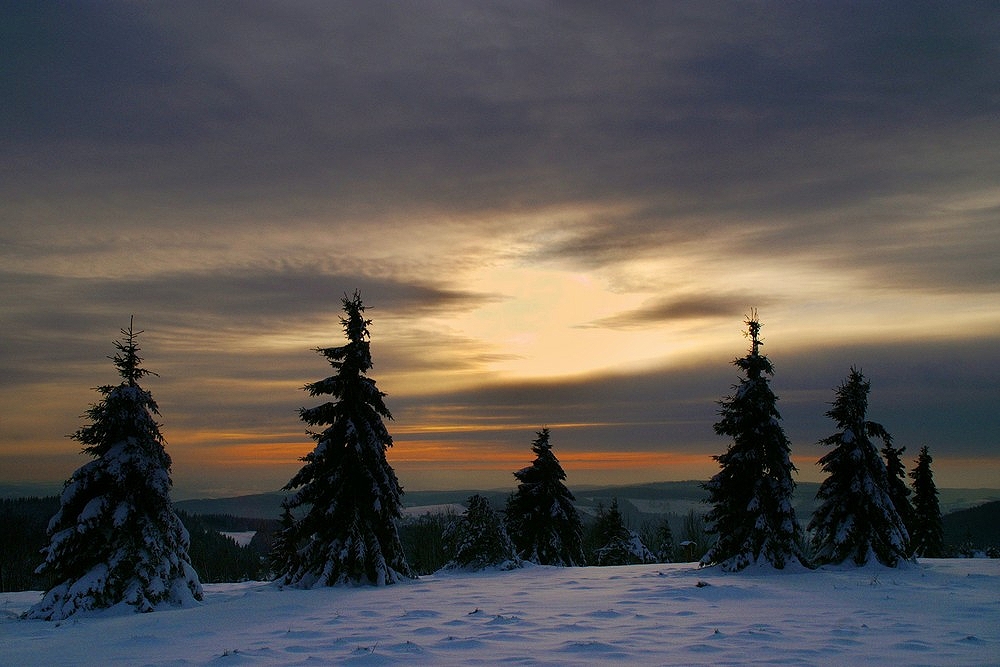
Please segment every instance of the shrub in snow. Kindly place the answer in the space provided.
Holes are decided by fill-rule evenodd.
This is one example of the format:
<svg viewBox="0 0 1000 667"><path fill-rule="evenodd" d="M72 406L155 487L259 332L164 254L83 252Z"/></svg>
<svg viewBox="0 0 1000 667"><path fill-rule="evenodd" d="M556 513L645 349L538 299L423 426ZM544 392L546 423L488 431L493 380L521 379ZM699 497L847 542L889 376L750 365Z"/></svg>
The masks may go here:
<svg viewBox="0 0 1000 667"><path fill-rule="evenodd" d="M583 565L587 562L583 551L582 524L573 503L575 498L562 481L567 477L551 449L549 429L539 431L531 447L536 456L532 464L513 474L520 484L508 500L506 514L508 530L520 558L539 564L568 566Z"/></svg>
<svg viewBox="0 0 1000 667"><path fill-rule="evenodd" d="M712 508L707 514L708 531L718 538L701 560L701 565L719 565L723 570L738 571L752 564L765 564L781 569L788 563L804 561L798 545L801 532L791 501L795 486L791 475L795 469L790 459L790 444L784 433L769 380L774 371L769 359L760 353L760 323L753 312L746 321L751 347L749 354L733 362L746 376L721 403L720 420L713 427L717 434L732 437L732 443L724 454L714 457L722 469L705 485Z"/></svg>
<svg viewBox="0 0 1000 667"><path fill-rule="evenodd" d="M464 514L447 527L444 536L451 558L446 567L479 570L487 568L512 569L521 566L500 514L494 509L488 499L476 493L468 499L468 506Z"/></svg>
<svg viewBox="0 0 1000 667"><path fill-rule="evenodd" d="M913 526L910 543L912 555L933 558L943 557L945 553L942 519L938 495L931 468L932 459L927 446L922 446L914 467L909 476L912 480L914 493L912 526Z"/></svg>
<svg viewBox="0 0 1000 667"><path fill-rule="evenodd" d="M590 563L599 566L626 565L656 562L656 558L645 545L636 531L631 530L626 526L618 505L618 501L615 497L607 509L599 505L595 523L592 529L593 535L592 541L595 546L591 554Z"/></svg>
<svg viewBox="0 0 1000 667"><path fill-rule="evenodd" d="M335 375L305 386L311 397L329 395L334 399L313 408L300 410L300 418L309 425L326 427L312 436L316 443L314 450L303 458L304 465L284 488L295 491L284 503L286 510L305 509L304 515L282 530L279 538L282 554L276 554L279 578L286 585L304 588L351 583L390 584L412 575L404 556L395 523L401 516L401 488L385 454L393 442L382 420L392 418L374 381L365 374L372 366L367 319L359 292L342 300L346 317L341 319L348 342L345 346L317 349L337 371Z"/></svg>
<svg viewBox="0 0 1000 667"><path fill-rule="evenodd" d="M858 369L852 368L849 377L837 390L833 408L825 414L837 423L838 432L820 442L834 448L820 459L819 463L827 475L816 496L822 502L815 511L808 528L812 532L817 564L840 563L849 560L861 566L873 558L887 566L895 566L907 557L908 533L890 495L886 466L870 438L879 438L888 443L891 437L882 425L866 420L867 400L870 384Z"/></svg>
<svg viewBox="0 0 1000 667"><path fill-rule="evenodd" d="M138 384L149 371L141 367L136 333L131 327L122 330L123 340L115 342L116 355L111 357L123 381L119 385L98 387L103 398L86 412L91 422L72 435L94 459L76 470L66 483L60 498L60 507L48 525L49 544L42 552L45 558L36 573L51 575L57 583L24 616L57 621L78 612L125 604L145 613L162 604L183 604L202 599L202 587L188 557L189 535L171 505L170 458L155 418L159 413L153 397Z"/></svg>

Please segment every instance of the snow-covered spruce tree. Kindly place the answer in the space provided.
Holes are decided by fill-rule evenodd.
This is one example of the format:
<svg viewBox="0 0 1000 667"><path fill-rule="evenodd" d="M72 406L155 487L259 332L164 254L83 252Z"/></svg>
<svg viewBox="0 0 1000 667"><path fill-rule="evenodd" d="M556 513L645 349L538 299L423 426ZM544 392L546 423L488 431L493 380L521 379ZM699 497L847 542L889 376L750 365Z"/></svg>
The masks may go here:
<svg viewBox="0 0 1000 667"><path fill-rule="evenodd" d="M286 510L304 509L304 515L282 533L286 551L295 548L294 556L278 574L283 585L306 588L352 583L390 584L413 575L404 557L395 522L401 515L401 488L385 454L393 442L382 420L392 418L374 381L365 374L372 368L367 320L360 294L356 291L352 297L343 297L344 316L341 320L348 343L344 346L316 349L329 360L337 374L304 386L310 396L330 396L334 399L315 407L300 409L300 418L309 425L326 427L311 437L317 442L313 451L301 459L305 464L284 488L295 492L284 501Z"/></svg>
<svg viewBox="0 0 1000 667"><path fill-rule="evenodd" d="M121 604L132 606L135 611L148 612L164 604L181 605L202 599L202 585L188 558L189 536L171 504L170 458L155 418L159 414L155 400L138 382L151 372L141 367L137 335L131 326L121 330L123 339L115 342L117 353L111 358L122 380L117 386L103 386L96 389L104 398L85 413L91 422L71 435L93 459L75 471L66 483L60 498L60 508L48 525L49 545L41 551L45 558L36 573L51 575L57 583L24 616L48 620L61 620L77 612L110 607Z"/></svg>
<svg viewBox="0 0 1000 667"><path fill-rule="evenodd" d="M536 456L532 464L514 473L519 483L517 489L508 499L506 514L508 530L521 559L544 565L577 566L587 564L583 549L582 524L573 502L575 498L562 481L567 477L551 449L549 429L539 431L531 447Z"/></svg>
<svg viewBox="0 0 1000 667"><path fill-rule="evenodd" d="M912 554L919 557L937 558L945 556L942 519L937 490L931 468L932 459L927 446L922 446L914 467L909 475L913 482L914 497L913 502L913 529L910 543Z"/></svg>
<svg viewBox="0 0 1000 667"><path fill-rule="evenodd" d="M716 541L701 559L701 566L718 565L725 571L738 571L754 564L765 564L780 569L791 563L804 561L799 545L801 532L791 500L795 487L792 474L795 469L790 459L790 445L781 425L774 394L767 379L774 373L772 363L761 352L760 325L755 312L746 319L751 346L749 354L733 362L746 376L734 389L734 393L720 402L720 421L713 426L716 434L731 437L732 443L724 454L714 457L722 469L705 485L712 508L706 515L710 533L717 535Z"/></svg>
<svg viewBox="0 0 1000 667"><path fill-rule="evenodd" d="M593 529L593 542L595 546L590 558L591 564L601 566L626 565L655 562L654 556L645 545L638 534L626 526L620 510L617 498L613 498L610 506L606 509L602 506L598 507L597 516Z"/></svg>
<svg viewBox="0 0 1000 667"><path fill-rule="evenodd" d="M493 507L489 500L481 495L477 494L468 498L468 506L465 512L446 528L445 540L452 558L445 567L473 570L480 570L491 567L506 570L520 567L521 563L516 553L501 516Z"/></svg>
<svg viewBox="0 0 1000 667"><path fill-rule="evenodd" d="M819 442L834 448L818 461L827 475L816 496L822 502L815 511L808 528L811 532L817 564L842 563L849 559L858 565L866 564L873 558L885 565L894 567L907 557L908 534L890 494L885 463L870 438L877 438L889 443L889 434L881 424L866 420L870 384L859 369L852 368L849 377L836 391L833 407L825 414L836 422L839 431Z"/></svg>
<svg viewBox="0 0 1000 667"><path fill-rule="evenodd" d="M887 482L887 488L894 507L899 515L908 534L912 531L913 509L909 499L911 491L906 481L907 473L901 457L906 447L897 448L893 447L891 437L888 433L881 451L886 466ZM908 540L905 553L911 554L911 548Z"/></svg>

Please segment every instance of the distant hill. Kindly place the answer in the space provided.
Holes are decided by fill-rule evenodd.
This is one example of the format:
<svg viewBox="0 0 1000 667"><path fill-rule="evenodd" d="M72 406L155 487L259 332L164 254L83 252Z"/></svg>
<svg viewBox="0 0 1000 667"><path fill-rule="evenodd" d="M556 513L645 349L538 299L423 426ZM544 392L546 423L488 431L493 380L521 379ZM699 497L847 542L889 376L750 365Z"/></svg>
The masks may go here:
<svg viewBox="0 0 1000 667"><path fill-rule="evenodd" d="M31 498L42 498L46 497L57 496L61 493L63 486L61 483L20 483L18 484L4 484L0 485L0 499Z"/></svg>
<svg viewBox="0 0 1000 667"><path fill-rule="evenodd" d="M994 489L970 489L938 488L938 494L939 502L943 516L944 515L966 509L980 506L990 502L1000 501L1000 490Z"/></svg>
<svg viewBox="0 0 1000 667"><path fill-rule="evenodd" d="M965 509L944 515L942 519L945 543L957 546L970 541L973 547L981 549L992 546L996 547L1000 546L1000 501L993 501L976 507Z"/></svg>
<svg viewBox="0 0 1000 667"><path fill-rule="evenodd" d="M703 502L705 495L699 480L690 480L617 486L572 488L582 512L591 513L599 503L607 506L614 497L627 509L642 516L671 514L684 516L692 509L700 513L709 509ZM175 502L178 508L193 514L227 514L241 517L271 519L277 518L281 512L281 503L287 492L275 491L266 493L227 498L192 499ZM510 489L425 491L407 491L402 498L407 509L440 505L465 504L470 495L480 493L501 507L513 489L513 485ZM943 515L1000 500L1000 489L955 489L943 488L938 491ZM815 496L820 484L812 482L798 482L794 502L800 520L804 524L817 506ZM0 498L36 496L49 496L59 492L50 485L2 485L0 489Z"/></svg>
<svg viewBox="0 0 1000 667"><path fill-rule="evenodd" d="M228 515L260 519L277 519L281 513L281 503L288 493L280 492L270 492L266 493L227 498L207 499L194 499L175 502L175 506L179 509L192 514Z"/></svg>
<svg viewBox="0 0 1000 667"><path fill-rule="evenodd" d="M708 508L703 502L705 493L699 480L689 480L616 486L571 488L582 510L594 508L600 503L607 506L613 498L630 502L640 513L656 515L670 514L685 515L691 509L701 512ZM175 503L178 508L197 514L228 514L253 518L276 518L281 514L280 503L288 493L278 491L230 498L182 500ZM404 505L408 508L439 505L464 504L472 494L482 494L501 507L512 489L474 490L406 491L403 497ZM946 489L939 489L939 501L944 514L1000 500L1000 489ZM810 516L817 505L815 497L820 484L813 482L798 482L794 501L799 518Z"/></svg>

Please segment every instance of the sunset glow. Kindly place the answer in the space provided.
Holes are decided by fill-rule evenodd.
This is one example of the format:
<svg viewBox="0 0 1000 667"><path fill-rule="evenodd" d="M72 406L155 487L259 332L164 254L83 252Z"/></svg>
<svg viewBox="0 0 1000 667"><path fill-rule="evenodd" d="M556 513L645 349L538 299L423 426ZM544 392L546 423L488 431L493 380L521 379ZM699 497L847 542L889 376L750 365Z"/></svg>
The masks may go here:
<svg viewBox="0 0 1000 667"><path fill-rule="evenodd" d="M333 373L316 348L342 345L340 297L359 288L368 309L375 378L393 415L391 461L405 489L513 488L512 472L530 463L533 433L546 426L571 485L708 478L728 443L712 431L719 403L738 378L731 361L746 352L743 319L756 308L799 480L816 481L832 392L855 364L871 379L871 418L885 425L910 461L924 444L933 454L939 486L1000 486L1000 224L1000 110L993 92L1000 65L992 6L774 5L767 9L729 3L526 7L498 3L368 6L361 3L245 6L108 2L1 9L12 72L4 86L4 178L0 179L0 484L60 485L86 458L71 438L100 385L114 381L112 341L134 315L151 392L158 402L178 497L278 490L314 445L297 412L316 403L301 387Z"/></svg>

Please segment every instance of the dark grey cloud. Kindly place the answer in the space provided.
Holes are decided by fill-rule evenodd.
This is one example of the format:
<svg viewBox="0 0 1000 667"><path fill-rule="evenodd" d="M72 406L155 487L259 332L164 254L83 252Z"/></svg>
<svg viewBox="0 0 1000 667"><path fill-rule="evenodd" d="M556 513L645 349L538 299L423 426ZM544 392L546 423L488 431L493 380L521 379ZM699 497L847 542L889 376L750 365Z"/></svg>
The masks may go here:
<svg viewBox="0 0 1000 667"><path fill-rule="evenodd" d="M571 451L705 452L706 457L723 452L729 443L714 434L711 426L718 418L718 401L730 394L741 377L729 359L718 358L685 368L661 369L626 375L603 374L550 381L522 382L464 390L460 393L388 399L400 425L439 421L470 427L449 435L406 436L484 442L517 448L533 430L547 425L565 430L561 445ZM793 444L793 455L802 460L814 460L825 452L817 442L837 429L826 415L834 399L835 389L845 380L852 366L860 367L871 382L869 419L882 423L895 437L895 443L914 453L925 444L945 459L952 457L994 457L998 443L1000 419L993 406L997 395L996 378L1000 372L1000 339L976 340L959 338L934 342L830 346L798 351L784 350L776 339L769 357L777 369L771 385L778 396L784 427ZM491 433L476 433L476 426L506 426ZM735 346L732 359L746 353ZM815 479L817 470L803 471Z"/></svg>
<svg viewBox="0 0 1000 667"><path fill-rule="evenodd" d="M843 5L640 5L596 7L445 3L420 6L368 3L304 5L167 3L109 4L42 10L20 21L35 27L13 43L18 66L11 136L29 139L14 146L33 180L53 171L46 185L72 191L80 186L58 175L88 167L91 186L183 195L183 199L242 204L276 199L322 210L404 201L446 209L501 208L602 197L673 201L719 217L719 223L825 208L920 187L944 174L951 182L963 179L938 163L899 164L894 153L940 136L978 136L985 147L997 133L991 72L997 70L997 12L982 3ZM656 231L640 222L632 234Z"/></svg>
<svg viewBox="0 0 1000 667"><path fill-rule="evenodd" d="M587 327L599 327L615 329L641 328L665 322L711 318L724 318L735 320L769 301L758 296L744 295L745 296L729 295L701 294L655 300L637 309L583 325Z"/></svg>
<svg viewBox="0 0 1000 667"><path fill-rule="evenodd" d="M143 276L130 279L76 278L24 274L0 273L0 310L4 311L6 343L0 353L0 367L8 381L35 381L65 373L68 366L81 363L91 369L96 350L104 350L134 314L136 326L169 343L186 337L184 357L199 354L191 349L197 343L219 353L218 347L228 341L239 349L242 339L264 333L291 336L308 324L336 319L341 313L341 299L358 288L369 305L369 317L417 317L421 315L462 312L499 297L428 284L404 283L358 275L330 275L292 267L282 267ZM332 339L340 339L340 330L329 332ZM217 366L223 361L216 356L213 363ZM303 339L304 349L313 342Z"/></svg>
<svg viewBox="0 0 1000 667"><path fill-rule="evenodd" d="M997 394L996 376L1000 370L999 339L992 337L974 339L958 336L917 342L849 344L819 348L790 355L787 359L775 356L778 372L775 385L782 398L782 412L790 437L806 451L819 455L825 452L815 441L835 431L835 424L824 416L834 399L834 390L845 380L852 365L859 367L870 381L869 418L883 424L894 437L897 446L906 446L908 454L914 456L921 446L926 445L946 459L950 457L991 458L997 450L1000 418L989 406Z"/></svg>
<svg viewBox="0 0 1000 667"><path fill-rule="evenodd" d="M745 294L743 270L780 260L858 287L988 299L999 287L1000 95L1000 7L980 2L785 3L467 3L442 0L428 3L298 2L7 3L1 8L0 149L0 305L4 326L0 373L14 389L58 379L82 412L87 387L106 381L111 341L133 312L146 335L150 366L161 373L162 400L184 425L232 419L248 430L285 419L304 398L273 387L290 378L315 379L325 371L307 347L337 341L304 341L301 353L271 351L250 361L236 343L251 334L291 332L338 315L341 295L360 287L372 309L377 369L389 376L444 369L471 374L508 354L449 330L433 331L419 317L466 312L501 296L463 289L463 272L482 261L481 246L534 263L613 270L635 259L681 258L730 281L725 291L693 297L686 276L627 276L650 299L644 307L588 325L616 328L708 318L741 318L748 307L775 303L777 296ZM905 444L928 444L955 453L986 453L996 446L996 337L985 341L834 347L828 342L787 357L770 348L780 372L775 382L795 444L826 436L821 403L855 362L873 377L873 413ZM490 419L527 429L589 417L608 426L572 430L578 447L710 446L714 404L736 376L724 358L714 367L506 386L402 397L394 411L401 422L432 408L469 419ZM255 385L247 395L222 392L212 378ZM528 239L527 249L502 247L511 238ZM338 241L336 258L316 241ZM276 246L276 229L297 241ZM177 269L169 259L197 254ZM963 336L944 330L914 337ZM393 342L380 348L380 330Z"/></svg>

